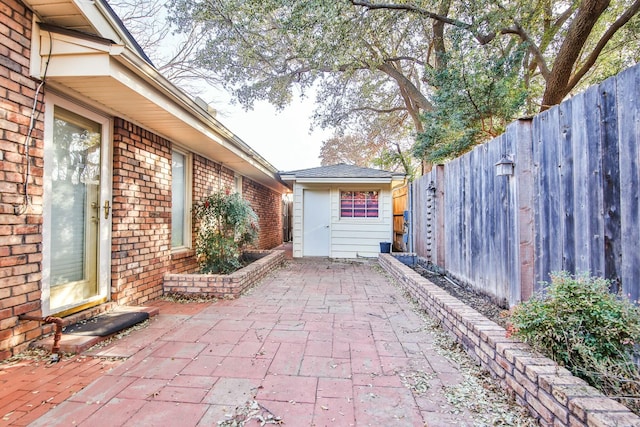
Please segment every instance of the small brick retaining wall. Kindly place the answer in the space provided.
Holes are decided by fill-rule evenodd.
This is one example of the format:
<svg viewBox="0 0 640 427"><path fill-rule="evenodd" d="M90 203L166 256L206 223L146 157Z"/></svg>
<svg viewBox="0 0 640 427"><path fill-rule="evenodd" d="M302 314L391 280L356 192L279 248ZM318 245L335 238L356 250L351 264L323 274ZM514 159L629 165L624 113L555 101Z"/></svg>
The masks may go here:
<svg viewBox="0 0 640 427"><path fill-rule="evenodd" d="M511 338L507 338L505 329L455 298L389 254L379 254L378 260L381 266L395 278L444 329L454 337L477 362L499 380L502 387L514 395L517 402L526 407L542 426L640 426L640 418L624 406L605 396L582 380L574 376L566 369L559 366L552 360L534 353L529 346Z"/></svg>
<svg viewBox="0 0 640 427"><path fill-rule="evenodd" d="M164 293L190 294L197 295L214 296L220 298L236 298L246 289L257 283L269 273L285 262L285 252L280 250L272 251L250 251L251 254L267 254L247 266L231 274L226 275L214 274L164 274Z"/></svg>

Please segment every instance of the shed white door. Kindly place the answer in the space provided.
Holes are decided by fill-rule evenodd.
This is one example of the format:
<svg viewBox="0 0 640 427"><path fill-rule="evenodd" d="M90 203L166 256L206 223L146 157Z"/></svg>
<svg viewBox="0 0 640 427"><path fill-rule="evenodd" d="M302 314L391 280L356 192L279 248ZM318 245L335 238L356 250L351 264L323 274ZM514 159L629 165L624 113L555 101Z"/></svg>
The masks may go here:
<svg viewBox="0 0 640 427"><path fill-rule="evenodd" d="M330 194L328 190L304 190L303 195L303 256L329 256L330 242Z"/></svg>

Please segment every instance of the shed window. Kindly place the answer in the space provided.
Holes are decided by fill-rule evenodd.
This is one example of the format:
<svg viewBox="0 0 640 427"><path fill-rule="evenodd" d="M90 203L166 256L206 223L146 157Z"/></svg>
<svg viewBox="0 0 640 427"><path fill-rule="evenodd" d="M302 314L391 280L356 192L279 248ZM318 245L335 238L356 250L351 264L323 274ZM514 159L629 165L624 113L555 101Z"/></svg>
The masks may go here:
<svg viewBox="0 0 640 427"><path fill-rule="evenodd" d="M377 218L379 215L378 191L342 191L340 199L340 214L341 218Z"/></svg>

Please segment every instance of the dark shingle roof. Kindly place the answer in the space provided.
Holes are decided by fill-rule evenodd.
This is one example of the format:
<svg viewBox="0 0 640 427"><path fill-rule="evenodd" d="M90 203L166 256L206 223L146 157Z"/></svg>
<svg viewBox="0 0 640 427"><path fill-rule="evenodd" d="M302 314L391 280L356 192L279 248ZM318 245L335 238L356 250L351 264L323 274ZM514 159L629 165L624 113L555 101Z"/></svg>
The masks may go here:
<svg viewBox="0 0 640 427"><path fill-rule="evenodd" d="M299 170L284 172L280 172L280 176L293 176L297 179L304 178L382 178L405 177L404 173L393 172L370 168L365 168L352 165L342 164L338 164L336 165L331 165Z"/></svg>

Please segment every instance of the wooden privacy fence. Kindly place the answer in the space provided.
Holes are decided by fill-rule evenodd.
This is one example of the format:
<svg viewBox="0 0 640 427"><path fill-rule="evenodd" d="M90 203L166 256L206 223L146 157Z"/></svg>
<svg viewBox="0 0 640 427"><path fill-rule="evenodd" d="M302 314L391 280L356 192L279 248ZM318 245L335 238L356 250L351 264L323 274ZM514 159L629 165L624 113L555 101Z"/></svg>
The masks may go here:
<svg viewBox="0 0 640 427"><path fill-rule="evenodd" d="M450 275L510 305L528 298L553 271L585 272L611 280L613 291L619 290L636 302L640 295L640 112L637 105L640 95L640 66L635 66L533 118L512 123L503 135L442 166L438 166L412 184L414 248L418 255L447 270ZM513 174L497 176L496 165L504 156L514 162Z"/></svg>

